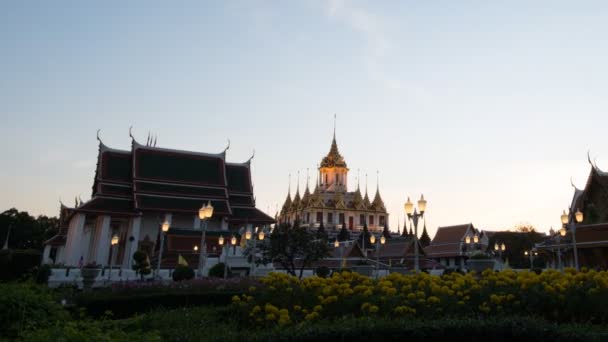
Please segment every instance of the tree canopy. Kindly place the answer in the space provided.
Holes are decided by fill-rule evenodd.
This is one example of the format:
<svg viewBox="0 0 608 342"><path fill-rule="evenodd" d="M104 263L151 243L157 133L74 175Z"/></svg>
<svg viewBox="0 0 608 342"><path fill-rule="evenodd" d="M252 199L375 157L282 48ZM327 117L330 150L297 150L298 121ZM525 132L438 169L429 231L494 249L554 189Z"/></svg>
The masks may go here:
<svg viewBox="0 0 608 342"><path fill-rule="evenodd" d="M8 244L9 248L22 249L32 249L41 250L43 246L43 242L59 232L59 219L56 217L49 217L42 215L35 217L24 211L19 211L15 208L12 208L0 213L0 249L4 244L8 235Z"/></svg>
<svg viewBox="0 0 608 342"><path fill-rule="evenodd" d="M329 256L330 250L326 238L318 238L316 232L308 232L306 228L295 225L291 227L288 225L282 224L277 226L266 240L257 242L256 264L267 264L271 262L275 262L279 264L290 274L301 278L303 274L303 270L312 266L318 261ZM249 258L255 252L249 245L244 252Z"/></svg>

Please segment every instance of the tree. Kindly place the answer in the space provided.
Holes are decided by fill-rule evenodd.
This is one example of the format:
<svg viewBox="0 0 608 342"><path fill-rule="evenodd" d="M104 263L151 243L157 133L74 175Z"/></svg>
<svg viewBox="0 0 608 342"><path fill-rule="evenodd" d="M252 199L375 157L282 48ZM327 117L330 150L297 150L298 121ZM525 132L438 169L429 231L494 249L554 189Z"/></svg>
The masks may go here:
<svg viewBox="0 0 608 342"><path fill-rule="evenodd" d="M151 273L151 267L148 254L141 250L137 250L133 255L134 263L132 267L140 276L143 282L144 276Z"/></svg>
<svg viewBox="0 0 608 342"><path fill-rule="evenodd" d="M328 240L328 235L326 231L325 232L324 224L325 223L321 222L319 227L317 231L317 238L322 239Z"/></svg>
<svg viewBox="0 0 608 342"><path fill-rule="evenodd" d="M349 232L344 225L343 225L339 232L337 236L337 239L340 241L345 241L349 239L350 238L350 234Z"/></svg>
<svg viewBox="0 0 608 342"><path fill-rule="evenodd" d="M326 240L317 238L315 233L309 232L305 228L295 225L292 229L288 225L282 224L275 228L268 239L257 243L260 256L256 258L256 264L267 264L271 262L275 262L279 264L290 274L294 276L302 277L304 269L312 266L318 261L328 256L330 252L328 244ZM253 252L250 248L246 248L244 252L248 257ZM296 272L299 271L299 276Z"/></svg>
<svg viewBox="0 0 608 342"><path fill-rule="evenodd" d="M536 232L535 227L530 224L522 223L520 224L519 224L514 227L515 232L524 233L532 233Z"/></svg>
<svg viewBox="0 0 608 342"><path fill-rule="evenodd" d="M494 233L488 242L488 251L494 251L494 245L505 243L506 250L502 253L503 259L508 259L511 267L516 268L529 268L530 262L529 257L525 256L524 251L530 251L536 244L545 240L545 236L543 234L536 232L524 232L502 231ZM542 255L538 255L539 259L543 257ZM538 259L535 256L535 261Z"/></svg>
<svg viewBox="0 0 608 342"><path fill-rule="evenodd" d="M12 208L5 211L0 214L0 249L4 244L8 235L8 244L9 248L24 249L32 249L41 250L43 246L44 241L57 233L59 229L59 220L55 217L39 216L36 218L32 216L27 212Z"/></svg>
<svg viewBox="0 0 608 342"><path fill-rule="evenodd" d="M386 239L388 239L392 238L392 237L389 230L388 229L387 225L385 223L384 228L382 234Z"/></svg>
<svg viewBox="0 0 608 342"><path fill-rule="evenodd" d="M364 246L368 246L369 248L370 242L370 238L371 234L369 232L368 225L367 227L367 222L365 222L363 228L363 229L357 240L359 244L359 246L363 247Z"/></svg>

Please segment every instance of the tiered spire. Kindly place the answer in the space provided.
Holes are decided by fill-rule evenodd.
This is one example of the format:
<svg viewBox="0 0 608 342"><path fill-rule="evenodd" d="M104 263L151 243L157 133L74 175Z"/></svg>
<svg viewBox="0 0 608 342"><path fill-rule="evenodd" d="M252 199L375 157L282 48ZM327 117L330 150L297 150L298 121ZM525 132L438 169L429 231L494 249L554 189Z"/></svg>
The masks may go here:
<svg viewBox="0 0 608 342"><path fill-rule="evenodd" d="M290 190L291 182L291 174L289 174L289 178L288 193L285 201L283 205L281 210L281 214L286 214L291 208L292 201L291 196Z"/></svg>
<svg viewBox="0 0 608 342"><path fill-rule="evenodd" d="M370 200L368 195L367 186L367 173L366 175L366 180L365 195L363 199L363 204L365 208L370 208L371 205Z"/></svg>
<svg viewBox="0 0 608 342"><path fill-rule="evenodd" d="M426 222L425 222L423 227L423 231L419 240L422 247L426 247L426 246L430 245L431 241L426 228Z"/></svg>
<svg viewBox="0 0 608 342"><path fill-rule="evenodd" d="M302 207L307 207L310 201L311 193L310 195L309 186L309 177L308 168L307 171L307 176L305 192L304 193L301 201Z"/></svg>
<svg viewBox="0 0 608 342"><path fill-rule="evenodd" d="M377 187L375 195L371 206L372 206L373 209L377 211L386 211L386 209L383 201L380 195L379 190L379 177L378 175L377 182Z"/></svg>
<svg viewBox="0 0 608 342"><path fill-rule="evenodd" d="M342 167L346 168L347 166L345 161L343 157L339 152L336 141L335 116L334 118L334 131L333 138L330 150L327 156L323 158L321 163L321 167Z"/></svg>

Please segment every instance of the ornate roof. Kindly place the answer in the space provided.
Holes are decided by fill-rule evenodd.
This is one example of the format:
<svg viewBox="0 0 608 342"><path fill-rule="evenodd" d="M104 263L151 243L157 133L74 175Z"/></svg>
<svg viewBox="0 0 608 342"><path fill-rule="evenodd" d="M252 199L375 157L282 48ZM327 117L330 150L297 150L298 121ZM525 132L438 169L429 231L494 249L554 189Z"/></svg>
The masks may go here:
<svg viewBox="0 0 608 342"><path fill-rule="evenodd" d="M377 189L372 204L371 202L371 206L374 210L379 211L386 211L386 209L382 199L379 192L379 189Z"/></svg>
<svg viewBox="0 0 608 342"><path fill-rule="evenodd" d="M353 205L354 208L359 210L364 208L363 200L359 187L356 188L358 189L354 192L353 203L352 201Z"/></svg>
<svg viewBox="0 0 608 342"><path fill-rule="evenodd" d="M344 201L344 197L341 191L336 191L334 195L334 199L333 203L335 207L335 208L342 209L346 209L346 206Z"/></svg>
<svg viewBox="0 0 608 342"><path fill-rule="evenodd" d="M321 167L342 167L346 169L347 165L343 157L339 152L336 141L335 132L334 135L329 153L323 158L321 163Z"/></svg>
<svg viewBox="0 0 608 342"><path fill-rule="evenodd" d="M366 209L371 207L370 199L369 199L367 191L366 191L363 201L364 208L366 208Z"/></svg>

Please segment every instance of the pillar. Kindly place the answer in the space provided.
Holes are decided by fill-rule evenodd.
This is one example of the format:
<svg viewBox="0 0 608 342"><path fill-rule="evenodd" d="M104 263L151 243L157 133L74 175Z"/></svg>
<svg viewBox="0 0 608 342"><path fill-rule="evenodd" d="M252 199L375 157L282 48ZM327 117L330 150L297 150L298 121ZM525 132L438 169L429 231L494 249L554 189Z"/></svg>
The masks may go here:
<svg viewBox="0 0 608 342"><path fill-rule="evenodd" d="M82 239L84 227L85 219L85 215L81 213L77 213L70 221L68 228L68 232L67 237L65 248L65 256L64 261L66 265L71 266L78 266L80 258L83 253L84 246L82 246Z"/></svg>
<svg viewBox="0 0 608 342"><path fill-rule="evenodd" d="M123 264L122 262L124 268L131 269L132 262L132 258L133 254L137 251L140 238L141 224L141 216L133 217L130 221L130 225L128 229L127 236L128 241L126 245L126 252L124 253Z"/></svg>
<svg viewBox="0 0 608 342"><path fill-rule="evenodd" d="M96 231L96 244L97 242L95 261L103 266L108 265L108 260L110 248L111 236L110 225L111 217L106 215L98 217Z"/></svg>

